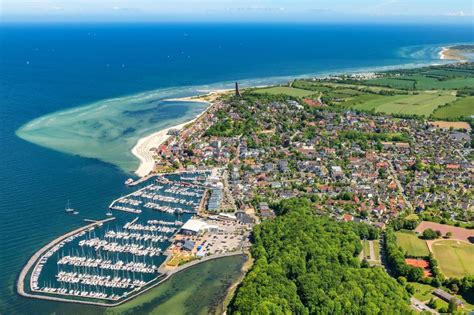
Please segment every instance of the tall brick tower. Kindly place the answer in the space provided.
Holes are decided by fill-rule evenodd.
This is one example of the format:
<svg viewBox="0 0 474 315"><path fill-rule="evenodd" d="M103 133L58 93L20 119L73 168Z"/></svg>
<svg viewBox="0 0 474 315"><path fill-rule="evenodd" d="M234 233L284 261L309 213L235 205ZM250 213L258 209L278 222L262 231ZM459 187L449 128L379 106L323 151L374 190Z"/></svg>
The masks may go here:
<svg viewBox="0 0 474 315"><path fill-rule="evenodd" d="M235 82L235 96L236 96L240 97L241 95L239 88L238 82Z"/></svg>

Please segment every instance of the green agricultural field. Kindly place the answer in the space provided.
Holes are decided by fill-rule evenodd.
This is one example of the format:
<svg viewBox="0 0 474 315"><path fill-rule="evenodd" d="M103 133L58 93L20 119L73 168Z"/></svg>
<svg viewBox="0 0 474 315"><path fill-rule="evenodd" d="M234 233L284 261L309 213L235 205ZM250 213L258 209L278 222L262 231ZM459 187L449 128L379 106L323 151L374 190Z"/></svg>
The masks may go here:
<svg viewBox="0 0 474 315"><path fill-rule="evenodd" d="M408 255L416 257L424 257L429 255L429 250L427 246L425 241L419 238L414 232L401 230L395 233L397 238L397 244L402 247L403 251L407 253Z"/></svg>
<svg viewBox="0 0 474 315"><path fill-rule="evenodd" d="M352 107L361 110L371 110L375 108L386 100L388 96L379 95L375 94L364 94L349 98L344 98L344 100L340 102L333 102L340 106L343 106L348 108Z"/></svg>
<svg viewBox="0 0 474 315"><path fill-rule="evenodd" d="M297 88L306 90L310 91L321 92L325 93L331 91L333 87L329 87L325 86L320 82L313 82L305 80L295 80L292 85L293 88Z"/></svg>
<svg viewBox="0 0 474 315"><path fill-rule="evenodd" d="M276 95L278 94L282 94L295 97L304 97L316 94L315 91L310 91L297 88L287 87L269 87L271 88L266 88L258 89L253 91L254 93L265 94L272 94Z"/></svg>
<svg viewBox="0 0 474 315"><path fill-rule="evenodd" d="M470 77L457 77L448 79L440 80L435 77L420 75L405 75L407 76L392 77L380 78L368 80L365 82L368 84L380 86L384 86L392 88L401 89L415 89L420 90L443 89L453 89L465 87L470 87L474 86L474 78Z"/></svg>
<svg viewBox="0 0 474 315"><path fill-rule="evenodd" d="M354 105L353 108L361 110L371 110L373 109L377 112L381 112L391 114L403 114L425 116L429 116L439 106L449 103L455 100L456 98L451 91L441 91L437 92L421 92L416 95L403 95L387 96L373 95L370 100L357 105Z"/></svg>
<svg viewBox="0 0 474 315"><path fill-rule="evenodd" d="M433 253L439 264L439 267L441 271L445 276L459 278L469 275L474 275L474 245L459 241L453 240L441 240L443 241L438 241L432 244Z"/></svg>
<svg viewBox="0 0 474 315"><path fill-rule="evenodd" d="M422 76L412 76L417 82L416 87L418 90L441 89L453 89L466 87L470 87L474 86L474 78L458 77L451 79L443 80L439 80L435 78Z"/></svg>
<svg viewBox="0 0 474 315"><path fill-rule="evenodd" d="M401 89L413 89L415 80L407 76L408 77L400 78L380 78L368 80L367 79L366 83L375 85L379 86L383 86L392 88Z"/></svg>
<svg viewBox="0 0 474 315"><path fill-rule="evenodd" d="M462 117L468 117L474 114L474 95L469 97L465 97L457 100L448 106L439 108L435 110L433 114L433 118L440 119L454 119Z"/></svg>

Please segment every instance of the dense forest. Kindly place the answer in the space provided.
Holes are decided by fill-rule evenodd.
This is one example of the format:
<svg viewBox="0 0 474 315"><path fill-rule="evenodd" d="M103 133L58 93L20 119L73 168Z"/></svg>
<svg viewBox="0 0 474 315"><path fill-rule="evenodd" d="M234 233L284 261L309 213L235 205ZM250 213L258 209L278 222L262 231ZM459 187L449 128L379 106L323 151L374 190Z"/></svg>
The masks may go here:
<svg viewBox="0 0 474 315"><path fill-rule="evenodd" d="M370 314L383 313L387 314L408 313L408 293L380 267L370 268L362 268L357 257L361 250L360 235L376 234L367 232L368 226L338 222L328 218L314 215L310 201L305 199L287 199L279 205L279 215L276 219L256 226L254 233L254 242L252 253L255 263L238 289L229 307L229 313L236 314Z"/></svg>

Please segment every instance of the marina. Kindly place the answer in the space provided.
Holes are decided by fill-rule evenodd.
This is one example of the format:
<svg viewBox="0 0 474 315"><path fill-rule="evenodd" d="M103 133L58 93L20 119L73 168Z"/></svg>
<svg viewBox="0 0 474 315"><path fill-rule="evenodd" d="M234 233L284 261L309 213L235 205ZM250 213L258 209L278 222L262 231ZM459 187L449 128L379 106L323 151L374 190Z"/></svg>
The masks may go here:
<svg viewBox="0 0 474 315"><path fill-rule="evenodd" d="M114 200L109 207L112 210L116 210L139 214L148 209L164 213L181 215L182 214L194 214L198 212L205 190L206 172L200 172L193 175L185 174L187 173L161 175L151 179L152 183L145 186L127 195Z"/></svg>
<svg viewBox="0 0 474 315"><path fill-rule="evenodd" d="M102 221L88 220L91 224L76 230L53 242L32 257L19 278L18 287L20 294L28 296L33 295L39 298L57 298L73 301L80 300L91 304L102 303L108 304L119 302L162 279L165 275L160 266L167 260L166 251L172 243L172 239L188 219L199 211L206 189L206 182L209 172L165 174L151 178L135 191L112 202L106 215L111 217Z"/></svg>

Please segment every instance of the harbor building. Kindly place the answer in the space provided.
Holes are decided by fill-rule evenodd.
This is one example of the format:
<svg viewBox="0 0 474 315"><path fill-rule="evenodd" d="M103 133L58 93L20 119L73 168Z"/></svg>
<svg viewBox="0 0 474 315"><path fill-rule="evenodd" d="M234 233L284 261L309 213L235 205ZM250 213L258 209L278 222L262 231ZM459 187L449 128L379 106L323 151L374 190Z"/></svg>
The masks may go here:
<svg viewBox="0 0 474 315"><path fill-rule="evenodd" d="M222 189L217 187L211 189L210 196L207 209L209 211L215 212L220 208L222 200Z"/></svg>
<svg viewBox="0 0 474 315"><path fill-rule="evenodd" d="M200 220L194 219L190 219L181 227L180 234L189 235L198 235L202 233L206 230L207 230L207 224L204 222Z"/></svg>

